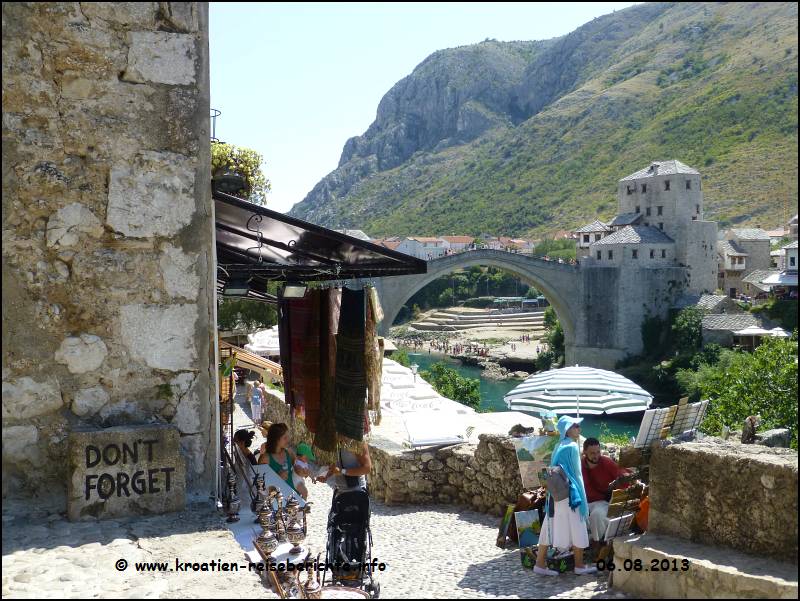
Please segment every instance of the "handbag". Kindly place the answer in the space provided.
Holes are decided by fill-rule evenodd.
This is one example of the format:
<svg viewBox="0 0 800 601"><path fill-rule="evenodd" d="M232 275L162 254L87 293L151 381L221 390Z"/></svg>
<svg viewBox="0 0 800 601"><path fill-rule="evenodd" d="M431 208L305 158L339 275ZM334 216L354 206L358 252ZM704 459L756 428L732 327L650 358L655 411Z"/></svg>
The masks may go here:
<svg viewBox="0 0 800 601"><path fill-rule="evenodd" d="M548 492L556 502L569 498L570 483L563 469L558 466L546 467L544 470L546 476L544 484Z"/></svg>

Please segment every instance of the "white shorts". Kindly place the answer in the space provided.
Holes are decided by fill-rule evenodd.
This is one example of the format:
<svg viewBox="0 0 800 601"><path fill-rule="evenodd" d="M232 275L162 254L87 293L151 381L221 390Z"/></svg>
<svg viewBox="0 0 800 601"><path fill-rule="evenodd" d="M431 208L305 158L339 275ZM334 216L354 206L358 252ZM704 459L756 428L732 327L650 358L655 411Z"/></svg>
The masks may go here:
<svg viewBox="0 0 800 601"><path fill-rule="evenodd" d="M561 550L566 551L574 547L583 549L589 546L589 541L586 521L582 520L579 511L570 509L569 504L570 499L566 498L554 504L554 516L552 520L546 514L540 533L539 544L549 545ZM552 525L552 539L550 531Z"/></svg>

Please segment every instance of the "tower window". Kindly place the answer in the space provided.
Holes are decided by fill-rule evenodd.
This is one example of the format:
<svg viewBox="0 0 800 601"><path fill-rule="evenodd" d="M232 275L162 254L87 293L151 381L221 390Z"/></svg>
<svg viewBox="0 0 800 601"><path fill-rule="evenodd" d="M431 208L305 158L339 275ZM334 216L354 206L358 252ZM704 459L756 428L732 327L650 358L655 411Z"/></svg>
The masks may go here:
<svg viewBox="0 0 800 601"><path fill-rule="evenodd" d="M635 209L636 214L641 213L640 206L636 206Z"/></svg>
<svg viewBox="0 0 800 601"><path fill-rule="evenodd" d="M596 256L597 260L601 260L601 251L599 250L597 251L596 252Z"/></svg>
<svg viewBox="0 0 800 601"><path fill-rule="evenodd" d="M691 190L691 180L686 179L686 190Z"/></svg>
<svg viewBox="0 0 800 601"><path fill-rule="evenodd" d="M646 210L646 214L647 216L651 216L651 207L647 207Z"/></svg>
<svg viewBox="0 0 800 601"><path fill-rule="evenodd" d="M662 232L664 228L663 225L664 225L663 222L659 222L658 226L661 231L662 229Z"/></svg>
<svg viewBox="0 0 800 601"><path fill-rule="evenodd" d="M629 185L627 185L627 195L632 195L635 190L635 184L633 188Z"/></svg>
<svg viewBox="0 0 800 601"><path fill-rule="evenodd" d="M655 251L654 249L650 249L650 258L653 259L655 258Z"/></svg>
<svg viewBox="0 0 800 601"><path fill-rule="evenodd" d="M637 249L633 249L632 252L632 258L634 259L638 259L638 251Z"/></svg>
<svg viewBox="0 0 800 601"><path fill-rule="evenodd" d="M666 251L667 250L663 249L661 251L661 258L666 258Z"/></svg>
<svg viewBox="0 0 800 601"><path fill-rule="evenodd" d="M608 255L607 255L609 260L613 259L613 252L612 250L608 250Z"/></svg>
<svg viewBox="0 0 800 601"><path fill-rule="evenodd" d="M602 235L600 234L595 234L595 241L599 241L602 237Z"/></svg>
<svg viewBox="0 0 800 601"><path fill-rule="evenodd" d="M696 221L697 219L697 215L693 216L692 217L692 221Z"/></svg>
<svg viewBox="0 0 800 601"><path fill-rule="evenodd" d="M642 193L646 193L647 189L647 185L646 184L642 184Z"/></svg>
<svg viewBox="0 0 800 601"><path fill-rule="evenodd" d="M669 191L670 189L670 180L665 180L664 183L664 189L665 191Z"/></svg>
<svg viewBox="0 0 800 601"><path fill-rule="evenodd" d="M662 214L663 216L663 206L657 206L657 215L661 216Z"/></svg>
<svg viewBox="0 0 800 601"><path fill-rule="evenodd" d="M583 242L585 243L589 243L590 241L590 236L587 234L586 233L583 237Z"/></svg>
<svg viewBox="0 0 800 601"><path fill-rule="evenodd" d="M699 215L700 212L699 205L698 203L696 206L696 213Z"/></svg>

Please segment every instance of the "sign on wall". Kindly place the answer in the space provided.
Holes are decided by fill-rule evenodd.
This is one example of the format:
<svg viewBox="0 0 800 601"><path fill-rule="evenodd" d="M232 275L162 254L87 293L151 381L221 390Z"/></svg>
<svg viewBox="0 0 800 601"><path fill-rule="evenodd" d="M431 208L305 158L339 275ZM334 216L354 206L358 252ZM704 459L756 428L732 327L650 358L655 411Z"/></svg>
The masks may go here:
<svg viewBox="0 0 800 601"><path fill-rule="evenodd" d="M68 518L73 520L165 513L182 510L185 505L185 463L179 447L179 432L175 427L165 425L123 426L91 431L72 431L69 436Z"/></svg>

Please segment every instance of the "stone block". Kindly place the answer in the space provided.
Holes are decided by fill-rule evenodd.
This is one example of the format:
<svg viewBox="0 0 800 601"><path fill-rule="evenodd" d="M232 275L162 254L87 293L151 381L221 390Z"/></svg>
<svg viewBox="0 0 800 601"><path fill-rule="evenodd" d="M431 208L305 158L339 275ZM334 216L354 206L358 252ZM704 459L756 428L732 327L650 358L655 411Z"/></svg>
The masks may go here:
<svg viewBox="0 0 800 601"><path fill-rule="evenodd" d="M165 288L169 296L182 298L195 301L200 291L200 279L196 271L198 255L197 253L186 253L168 243L161 246L162 253L159 263L162 273Z"/></svg>
<svg viewBox="0 0 800 601"><path fill-rule="evenodd" d="M797 566L752 556L728 549L698 544L673 537L648 533L644 535L614 540L614 559L617 566L639 560L643 569L639 571L618 568L612 573L611 588L641 598L705 599L714 598L753 598L796 599L798 595Z"/></svg>
<svg viewBox="0 0 800 601"><path fill-rule="evenodd" d="M80 235L84 234L96 238L100 237L103 232L103 225L90 209L79 203L72 203L58 210L51 215L47 223L46 239L48 247L63 248L77 246L80 242Z"/></svg>
<svg viewBox="0 0 800 601"><path fill-rule="evenodd" d="M29 377L22 377L3 380L2 385L2 419L26 419L46 414L60 409L64 404L58 384L52 379L45 381L37 381Z"/></svg>
<svg viewBox="0 0 800 601"><path fill-rule="evenodd" d="M83 417L96 414L102 409L109 400L109 393L101 386L96 386L89 388L85 388L77 391L73 399L71 410L78 416Z"/></svg>
<svg viewBox="0 0 800 601"><path fill-rule="evenodd" d="M63 340L55 355L56 362L66 364L70 373L79 374L96 370L102 365L108 353L105 343L96 335L82 334L78 337L69 337Z"/></svg>
<svg viewBox="0 0 800 601"><path fill-rule="evenodd" d="M191 304L164 306L135 304L122 306L120 310L121 328L121 339L130 351L132 357L153 368L177 371L196 369L197 352L195 346L195 326L198 316L197 305Z"/></svg>
<svg viewBox="0 0 800 601"><path fill-rule="evenodd" d="M764 431L756 434L756 444L757 444L769 447L788 448L790 447L791 439L791 431L786 428L781 428Z"/></svg>
<svg viewBox="0 0 800 601"><path fill-rule="evenodd" d="M116 231L131 237L173 236L190 223L195 212L194 185L194 164L187 156L166 152L142 151L135 156L132 163L119 163L112 168L109 181L108 204L106 222Z"/></svg>
<svg viewBox="0 0 800 601"><path fill-rule="evenodd" d="M796 563L798 555L797 539L798 519L798 456L796 451L722 441L718 439L705 439L697 442L675 444L653 450L650 466L650 505L649 528L652 533L673 536L712 546L722 546L748 553Z"/></svg>
<svg viewBox="0 0 800 601"><path fill-rule="evenodd" d="M37 447L38 437L38 431L36 427L31 425L23 426L2 427L2 444L3 462L18 463L30 462L35 464L39 456Z"/></svg>
<svg viewBox="0 0 800 601"><path fill-rule="evenodd" d="M195 36L187 34L160 32L135 31L130 34L130 48L128 56L128 65L123 75L122 80L137 83L149 82L176 85L187 85L195 83Z"/></svg>
<svg viewBox="0 0 800 601"><path fill-rule="evenodd" d="M97 519L135 515L156 514L182 510L185 506L186 475L184 458L180 451L180 437L177 428L164 425L122 426L98 430L70 432L68 443L68 489L67 512L70 520Z"/></svg>

